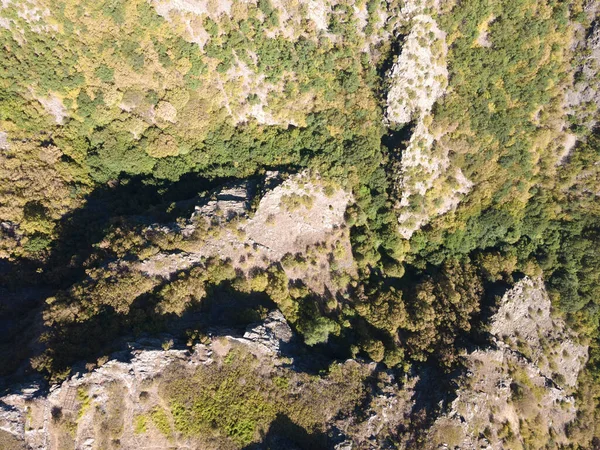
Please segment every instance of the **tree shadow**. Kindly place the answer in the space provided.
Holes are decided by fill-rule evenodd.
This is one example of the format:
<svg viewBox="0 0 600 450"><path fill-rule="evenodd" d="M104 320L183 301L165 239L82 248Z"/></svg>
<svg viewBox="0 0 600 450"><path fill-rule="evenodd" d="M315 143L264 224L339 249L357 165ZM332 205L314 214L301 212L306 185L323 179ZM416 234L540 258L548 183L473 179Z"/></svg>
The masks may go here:
<svg viewBox="0 0 600 450"><path fill-rule="evenodd" d="M428 362L416 365L412 368L413 376L417 376L418 380L414 388L414 393L412 397L413 405L410 416L411 429L414 430L414 436L415 444L424 437L429 429L442 412L446 411L448 407L457 396L456 392L458 388L456 381L467 372L463 367L459 367L449 372L434 362Z"/></svg>
<svg viewBox="0 0 600 450"><path fill-rule="evenodd" d="M416 126L416 121L413 121L399 128L388 128L383 136L382 135L381 142L382 146L386 149L392 163L397 163L401 160L403 152L407 148Z"/></svg>
<svg viewBox="0 0 600 450"><path fill-rule="evenodd" d="M377 68L377 73L379 77L383 80L387 77L388 73L392 68L397 59L400 55L406 38L406 34L399 34L390 40L391 45L388 53L386 57L381 59L379 64ZM386 91L382 89L381 95L385 95Z"/></svg>
<svg viewBox="0 0 600 450"><path fill-rule="evenodd" d="M266 312L276 309L276 305L266 293L260 292L247 293L238 291L232 288L229 283L223 283L219 285L210 287L206 297L197 308L187 310L182 316L179 325L188 328L194 326L207 330L211 328L217 329L230 328L235 333L243 332L248 325L259 322L263 319Z"/></svg>
<svg viewBox="0 0 600 450"><path fill-rule="evenodd" d="M119 312L109 305L104 305L91 319L83 321L70 321L52 329L46 342L52 362L47 369L49 373L62 373L72 367L72 372L87 372L86 363L91 363L93 367L99 358L109 354L111 360L129 361L133 356L130 350L142 347L148 349L160 349L165 342L172 341L175 348L185 349L191 333L199 336L244 338L246 333L264 325L264 318L278 307L269 296L262 292L241 292L234 289L228 281L209 287L205 298L199 302L190 302L181 314L161 313L156 307L160 299L156 294L171 281L165 280L151 292L144 293L132 302L126 315ZM276 336L278 351L284 359L293 361L281 365L295 371L317 375L328 369L332 361L340 355L327 344L308 347L293 329L290 339L285 341Z"/></svg>
<svg viewBox="0 0 600 450"><path fill-rule="evenodd" d="M158 181L152 178L142 177L135 177L99 187L89 195L84 206L63 217L58 226L58 238L54 243L50 251L44 278L46 282L59 288L65 288L84 277L86 269L92 264L102 264L107 255L100 252L95 261L88 261L94 252L99 252L95 244L101 241L110 229L126 224L133 226L143 227L159 222L169 222L182 215L191 213L194 206L193 199L199 199L199 195L230 180L210 180L195 174L187 174L176 182Z"/></svg>
<svg viewBox="0 0 600 450"><path fill-rule="evenodd" d="M293 422L290 418L283 414L278 414L275 419L271 424L267 432L262 438L261 442L248 445L243 448L243 450L325 450L333 448L326 434L322 432L316 431L311 432Z"/></svg>
<svg viewBox="0 0 600 450"><path fill-rule="evenodd" d="M416 445L425 438L428 431L440 414L447 412L451 404L456 398L459 387L458 381L464 378L467 373L467 368L461 363L453 364L450 371L434 358L429 358L426 362L414 365L411 370L413 376L418 376L418 380L414 388L414 394L412 398L414 403L411 413L411 427L414 433L411 437L412 444ZM464 331L458 334L453 344L455 349L462 349L469 353L476 350L494 347L493 336L489 333L487 325L498 309L498 302L508 290L525 275L519 272L512 274L512 280L503 279L495 281L483 280L483 294L480 300L480 310L470 318L471 327L468 331Z"/></svg>
<svg viewBox="0 0 600 450"><path fill-rule="evenodd" d="M265 293L242 293L226 283L209 287L206 297L198 304L190 304L181 315L160 313L157 309L161 289L171 282L167 279L134 300L126 313L119 312L109 305L100 305L90 319L76 318L66 320L54 326L48 326L43 314L51 307L45 300L63 293L75 284L90 279L87 272L118 260L118 255L97 245L115 228L120 227L142 231L149 225L171 223L178 217L189 217L195 206L202 203L203 194L232 180L208 180L196 175L187 175L175 183L139 177L131 178L100 187L91 193L82 207L63 217L57 227L58 236L41 262L24 259L0 264L0 300L0 351L0 378L0 384L9 385L35 373L27 360L47 350L46 356L53 362L41 362L53 373L64 373L75 363L95 363L98 358L124 348L127 343L142 337L170 334L177 340L186 342L188 330L198 330L206 334L242 337L248 325L260 322L261 315L277 306ZM298 336L280 344L280 352L294 361L287 366L293 370L316 374L328 369L332 360L350 357L351 336L332 337L327 343L308 347ZM68 297L64 308L71 306Z"/></svg>
<svg viewBox="0 0 600 450"><path fill-rule="evenodd" d="M186 174L177 182L142 177L124 178L96 188L85 200L83 206L63 216L56 226L57 237L48 248L38 253L39 258L18 258L12 261L0 260L0 377L8 375L19 369L18 378L30 372L26 360L39 351L40 339L46 331L42 315L46 299L78 282L87 279L86 270L106 264L116 258L110 251L99 248L97 244L113 229L123 226L141 229L153 223L171 221L178 217L189 215L204 193L231 180L229 179L208 179L196 174ZM104 310L101 314L100 326L112 327L113 313ZM75 337L84 332L74 329ZM94 342L88 342L89 347L96 348ZM33 212L42 214L38 209Z"/></svg>
<svg viewBox="0 0 600 450"><path fill-rule="evenodd" d="M489 333L487 325L491 322L492 317L497 313L499 302L508 290L512 289L516 283L522 279L526 275L520 272L514 272L509 280L502 279L495 281L484 280L483 287L483 295L480 301L480 309L471 319L471 324L470 331L462 334L458 337L457 342L460 348L463 348L470 352L480 348L489 348L494 346L493 336Z"/></svg>

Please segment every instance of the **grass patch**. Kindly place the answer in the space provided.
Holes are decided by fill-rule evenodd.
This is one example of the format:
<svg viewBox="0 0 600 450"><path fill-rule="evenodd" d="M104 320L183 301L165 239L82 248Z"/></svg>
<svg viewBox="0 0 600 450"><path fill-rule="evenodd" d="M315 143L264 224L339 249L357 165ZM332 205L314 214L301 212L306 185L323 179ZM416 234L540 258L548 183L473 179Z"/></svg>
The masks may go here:
<svg viewBox="0 0 600 450"><path fill-rule="evenodd" d="M134 433L137 434L141 434L146 433L147 429L147 416L142 414L143 415L139 415L134 418Z"/></svg>
<svg viewBox="0 0 600 450"><path fill-rule="evenodd" d="M160 407L155 407L150 414L151 420L161 433L167 437L170 437L172 434L171 429L171 425L167 414L164 409Z"/></svg>

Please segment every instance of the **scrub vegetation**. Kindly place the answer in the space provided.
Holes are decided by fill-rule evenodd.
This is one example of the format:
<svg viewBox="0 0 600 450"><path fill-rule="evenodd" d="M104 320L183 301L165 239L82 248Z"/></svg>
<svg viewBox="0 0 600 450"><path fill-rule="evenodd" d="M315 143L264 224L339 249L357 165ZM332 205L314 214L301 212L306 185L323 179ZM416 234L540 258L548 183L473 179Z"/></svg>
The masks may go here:
<svg viewBox="0 0 600 450"><path fill-rule="evenodd" d="M176 1L25 0L0 5L0 40L4 57L0 69L0 297L0 318L10 324L0 336L0 375L8 375L24 363L54 382L68 378L74 363L109 354L120 339L168 332L199 341L213 325L242 327L265 318L268 309L280 309L306 351L337 361L355 357L401 376L428 364L449 378L463 367L461 356L474 343L486 342L486 321L503 291L525 276L543 277L555 310L589 347L589 358L576 392L578 415L566 428L573 450L600 442L600 201L600 139L590 122L598 117L593 105L582 111L567 109L565 95L582 77L578 63L588 57L589 47L572 45L579 34L592 35L597 19L583 0L484 0L425 2L344 0L323 3L325 26L305 1L200 2L188 12ZM162 385L163 404L133 419L136 434L155 428L168 440L175 436L216 435L241 448L254 442L282 415L306 430L322 433L324 423L365 400L367 375L353 373L264 377L249 355L233 351L223 363ZM433 142L425 155L460 170L471 186L451 208L441 208L461 183L449 169L424 193L413 187L402 209L417 215L440 210L410 236L400 233L398 208L403 187L397 168L417 123L390 125L385 112L390 71L412 26L411 7L437 23L434 43L445 37L448 80L437 80L436 102L422 119ZM303 174L329 198L342 189L349 199L342 223L331 227L333 238L306 245L306 251L253 262L259 245L244 241L244 229L277 178L281 180ZM193 207L214 200L218 187L246 180L257 182L246 212L233 218L219 212L205 220ZM151 275L138 268L145 262L196 256L219 240L246 246L236 257L200 256L186 266ZM282 195L280 214L310 214L318 202L313 195L291 191ZM312 394L326 378L338 376L333 388L306 396L324 406L296 403L287 382L301 383ZM552 448L552 438L529 423L531 438L510 448ZM308 277L325 270L331 283L319 291ZM428 173L410 173L412 187L428 184ZM536 392L518 388L512 400L520 405ZM418 47L427 47L427 20L421 21ZM274 232L278 219L275 214L265 221L265 234ZM450 425L438 431L458 443L457 431ZM508 423L503 435L508 443L512 432ZM414 104L417 90L405 91Z"/></svg>

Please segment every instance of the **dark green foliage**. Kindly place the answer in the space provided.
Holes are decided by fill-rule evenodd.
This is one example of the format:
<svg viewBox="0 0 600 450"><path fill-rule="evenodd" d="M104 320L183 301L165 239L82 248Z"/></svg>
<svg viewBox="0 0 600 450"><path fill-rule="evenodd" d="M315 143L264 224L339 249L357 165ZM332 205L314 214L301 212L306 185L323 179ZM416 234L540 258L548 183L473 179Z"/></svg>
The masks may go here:
<svg viewBox="0 0 600 450"><path fill-rule="evenodd" d="M114 70L105 65L102 65L97 68L95 72L97 77L102 81L107 82L112 82L114 79Z"/></svg>
<svg viewBox="0 0 600 450"><path fill-rule="evenodd" d="M587 138L557 167L551 142L558 140L564 91L570 80L569 15L576 5L549 0L475 0L457 3L436 19L450 42L448 61L450 90L436 103L432 118L439 145L449 149L450 167L459 168L474 186L455 212L433 220L407 242L398 234L391 185L397 181L381 143L384 133L382 79L377 70L389 56L390 42L384 42L366 52L352 4L338 3L331 8L328 33L306 29L292 40L275 30L282 18L270 0L259 0L244 17L204 17L201 22L209 38L202 48L178 31L177 19L165 21L148 1L59 1L52 12L60 27L41 33L19 15L15 1L0 12L14 22L10 30L0 27L4 61L0 66L0 132L6 129L12 142L35 142L35 152L8 154L7 167L21 157L40 163L14 169L44 178L49 164L58 173L73 201L60 210L39 195L28 197L27 184L19 178L16 207L5 209L23 222L23 240L15 238L7 258L25 254L41 265L47 260L64 262L48 269L39 283L52 282L57 286L45 309L47 353L34 361L37 368L57 376L75 359L104 350L120 334L157 331L167 318L180 315L223 294L264 298L278 306L312 351L328 350L336 357L363 356L401 370L406 362L430 360L452 371L458 363L457 349L472 331L487 286L500 282L509 283L521 272L542 271L555 304L591 344L588 379L599 377L600 243L598 196L600 143L596 134L583 131L574 114L570 118L571 127ZM178 241L145 236L146 224L125 225L135 214L158 214L156 204L136 194L105 214L109 223L88 240L86 225L64 237L53 229L68 222L69 213L89 201L81 193L100 192L138 176L162 198L172 183L199 175L210 180L247 178L274 169L295 172L308 169L352 192L354 201L345 212L358 273L352 276L346 293L316 295L290 279L277 263L246 278L227 264L208 261L164 281L129 269L128 264L156 251L183 251ZM241 365L232 360L229 372L214 374L221 383L206 391L202 382L195 399L176 392L171 407L177 433L211 433L214 427L239 446L254 441L256 429L272 421L286 398L272 398L236 385ZM250 118L235 125L236 114L211 98L239 61L278 88L264 94L242 91L240 102L278 112L290 105L281 99L315 103L289 125L262 125ZM394 36L406 30L396 27L397 2L366 1L368 37L379 20L379 8L389 8L388 29ZM54 98L65 106L64 122L58 125L39 99ZM286 196L283 201L291 211L311 206L310 198ZM160 411L152 417L165 436L172 432ZM475 44L485 22L491 48ZM176 110L177 120L156 115L165 105ZM247 308L238 315L255 319L263 317L258 309ZM59 195L48 189L52 202Z"/></svg>
<svg viewBox="0 0 600 450"><path fill-rule="evenodd" d="M321 343L327 343L330 334L339 334L340 328L336 322L325 316L319 309L317 304L309 298L304 298L299 301L301 310L298 325L299 330L303 335L305 343L310 346Z"/></svg>
<svg viewBox="0 0 600 450"><path fill-rule="evenodd" d="M125 21L125 10L126 0L109 0L105 2L102 8L103 13L112 18L116 24L121 24Z"/></svg>
<svg viewBox="0 0 600 450"><path fill-rule="evenodd" d="M32 253L36 253L46 249L51 245L52 239L47 235L40 233L34 233L28 240L25 245L27 251Z"/></svg>
<svg viewBox="0 0 600 450"><path fill-rule="evenodd" d="M117 178L126 166L128 174L146 174L151 173L156 161L145 153L139 146L134 144L129 133L120 133L113 135L106 135L99 140L96 147L96 151L88 157L88 163L90 167L92 177L99 182L105 182L112 178Z"/></svg>

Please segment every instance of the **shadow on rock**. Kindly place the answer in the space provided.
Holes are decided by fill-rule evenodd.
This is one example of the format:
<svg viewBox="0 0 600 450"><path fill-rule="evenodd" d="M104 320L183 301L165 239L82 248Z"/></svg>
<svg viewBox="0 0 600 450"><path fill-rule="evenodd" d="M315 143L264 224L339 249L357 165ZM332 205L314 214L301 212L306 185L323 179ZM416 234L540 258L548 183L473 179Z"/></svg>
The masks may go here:
<svg viewBox="0 0 600 450"><path fill-rule="evenodd" d="M310 432L295 423L285 415L278 414L276 418L271 424L267 432L262 439L262 442L253 444L247 446L242 450L326 450L333 447L328 444L328 439L326 434L321 432Z"/></svg>

